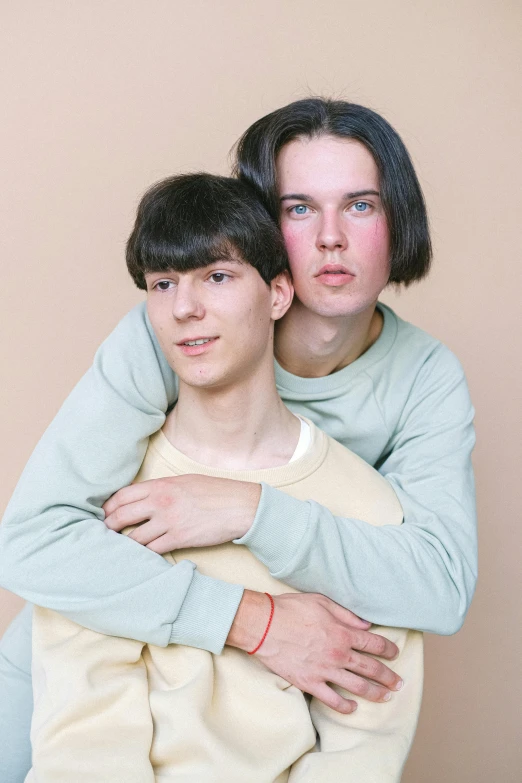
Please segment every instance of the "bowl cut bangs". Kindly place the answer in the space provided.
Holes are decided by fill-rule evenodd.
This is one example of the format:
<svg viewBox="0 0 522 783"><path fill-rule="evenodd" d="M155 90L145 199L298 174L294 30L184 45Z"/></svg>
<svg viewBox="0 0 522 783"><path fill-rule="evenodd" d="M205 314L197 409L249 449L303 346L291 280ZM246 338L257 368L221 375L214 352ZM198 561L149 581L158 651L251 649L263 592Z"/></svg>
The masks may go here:
<svg viewBox="0 0 522 783"><path fill-rule="evenodd" d="M145 274L170 271L185 272L206 266L219 260L232 259L248 263L258 271L265 283L269 284L278 274L289 270L286 251L280 230L251 186L238 180L205 173L172 176L157 183L145 193L139 204L135 224L126 246L127 268L138 288L146 290Z"/></svg>

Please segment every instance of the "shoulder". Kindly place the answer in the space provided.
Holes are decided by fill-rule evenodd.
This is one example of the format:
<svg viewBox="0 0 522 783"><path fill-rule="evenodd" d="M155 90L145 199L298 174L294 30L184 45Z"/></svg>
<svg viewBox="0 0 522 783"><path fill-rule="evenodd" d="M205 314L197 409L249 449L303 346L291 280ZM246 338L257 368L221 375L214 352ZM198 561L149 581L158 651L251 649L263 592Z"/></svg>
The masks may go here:
<svg viewBox="0 0 522 783"><path fill-rule="evenodd" d="M327 478L337 482L340 477L345 478L350 477L350 483L356 486L359 494L364 493L368 488L381 489L384 493L391 492L389 484L377 470L354 452L327 434L308 419L307 420L312 430L312 436L314 448L323 455L317 471Z"/></svg>
<svg viewBox="0 0 522 783"><path fill-rule="evenodd" d="M388 349L379 362L366 370L371 382L375 401L391 438L404 430L411 436L411 425L414 420L421 423L423 428L433 432L440 421L455 422L457 426L470 426L474 413L463 368L455 354L439 340L418 327L402 319L386 306L379 305L383 311L385 319L383 334L388 341Z"/></svg>
<svg viewBox="0 0 522 783"><path fill-rule="evenodd" d="M349 470L351 475L359 477L361 480L373 482L377 484L388 484L381 475L370 465L365 460L333 438L323 433L326 444L325 455L325 459L322 468L325 472L332 471L340 475L346 475L346 471Z"/></svg>
<svg viewBox="0 0 522 783"><path fill-rule="evenodd" d="M331 437L324 435L327 443L327 452L317 477L324 488L328 490L330 497L327 505L331 508L336 501L340 505L336 512L341 516L362 519L374 525L391 524L400 524L402 520L402 510L398 498L389 482L376 470L363 459Z"/></svg>
<svg viewBox="0 0 522 783"><path fill-rule="evenodd" d="M394 379L402 379L402 384L410 385L417 384L426 377L432 385L438 377L446 382L453 380L460 381L464 379L464 371L459 360L453 352L439 340L420 328L398 316L391 308L379 303L385 318L385 328L390 348L372 374L376 376L383 374Z"/></svg>

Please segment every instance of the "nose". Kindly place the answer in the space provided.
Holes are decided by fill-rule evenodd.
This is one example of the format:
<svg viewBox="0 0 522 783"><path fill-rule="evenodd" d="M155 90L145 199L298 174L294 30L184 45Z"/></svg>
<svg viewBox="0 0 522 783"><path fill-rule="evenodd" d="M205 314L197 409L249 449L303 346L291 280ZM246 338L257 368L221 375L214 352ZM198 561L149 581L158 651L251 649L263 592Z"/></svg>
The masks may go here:
<svg viewBox="0 0 522 783"><path fill-rule="evenodd" d="M321 250L344 250L347 246L346 226L344 224L343 219L337 210L333 210L324 211L321 217L318 233L316 239L316 245Z"/></svg>
<svg viewBox="0 0 522 783"><path fill-rule="evenodd" d="M176 320L181 321L190 319L199 320L205 316L205 310L198 287L196 282L183 276L180 276L172 303L172 315Z"/></svg>

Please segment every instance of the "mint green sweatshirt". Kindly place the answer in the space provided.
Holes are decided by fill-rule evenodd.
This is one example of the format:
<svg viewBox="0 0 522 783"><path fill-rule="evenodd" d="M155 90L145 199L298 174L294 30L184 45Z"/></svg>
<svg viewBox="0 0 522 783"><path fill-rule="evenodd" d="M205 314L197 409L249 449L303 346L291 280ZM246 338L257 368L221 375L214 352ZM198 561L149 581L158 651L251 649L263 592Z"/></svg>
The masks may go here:
<svg viewBox="0 0 522 783"><path fill-rule="evenodd" d="M438 341L397 317L389 307L379 305L384 317L383 331L374 345L351 365L324 378L299 378L276 366L277 389L290 409L304 415L372 465L391 483L404 509L404 525L375 527L360 520L337 518L314 501L302 502L264 484L253 527L238 543L244 544L268 567L273 576L303 591L320 592L376 624L451 634L461 626L474 591L477 555L473 473L470 458L474 443L473 412L463 371L456 357ZM178 643L221 652L242 595L243 587L200 575L190 560L174 565L134 541L104 528L101 504L119 488L130 483L141 465L149 436L163 425L166 409L177 397L176 379L160 351L143 304L132 309L98 350L93 366L75 387L37 446L20 479L0 527L0 580L4 587L31 602L58 611L87 628L159 645Z"/></svg>

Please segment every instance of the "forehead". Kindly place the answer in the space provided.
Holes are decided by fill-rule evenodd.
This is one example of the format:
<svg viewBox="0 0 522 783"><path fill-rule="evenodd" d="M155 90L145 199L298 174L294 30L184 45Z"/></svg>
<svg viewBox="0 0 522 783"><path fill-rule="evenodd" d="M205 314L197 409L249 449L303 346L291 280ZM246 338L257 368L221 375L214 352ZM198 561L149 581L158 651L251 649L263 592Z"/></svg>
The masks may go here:
<svg viewBox="0 0 522 783"><path fill-rule="evenodd" d="M332 193L372 189L379 190L379 174L374 158L364 145L354 140L328 136L322 136L313 138L299 138L285 145L279 152L276 163L279 195L291 193L311 194L318 197Z"/></svg>

